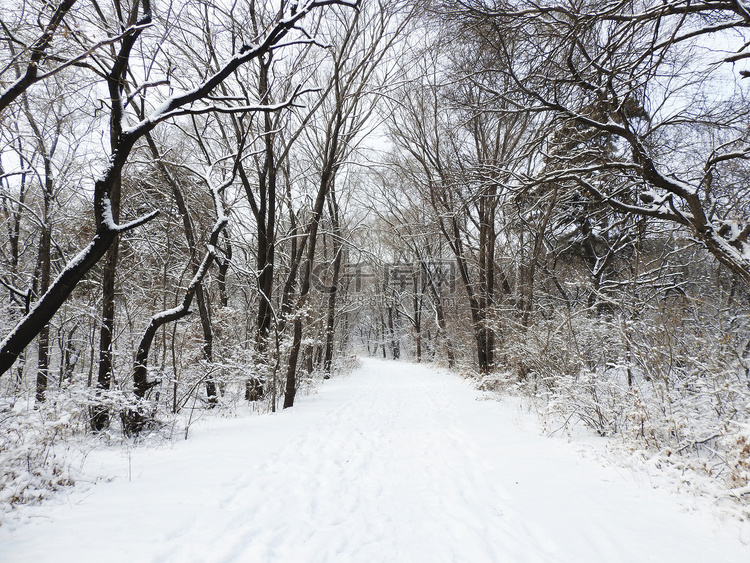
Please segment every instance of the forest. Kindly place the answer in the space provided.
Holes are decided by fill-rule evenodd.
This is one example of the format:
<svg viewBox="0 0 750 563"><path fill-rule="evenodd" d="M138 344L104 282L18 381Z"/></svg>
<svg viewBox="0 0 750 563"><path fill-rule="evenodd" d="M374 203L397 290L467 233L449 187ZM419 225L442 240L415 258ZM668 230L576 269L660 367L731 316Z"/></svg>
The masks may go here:
<svg viewBox="0 0 750 563"><path fill-rule="evenodd" d="M474 380L479 389L527 395L555 430L579 423L683 474L708 476L726 498L748 507L750 485L750 10L734 0L3 0L0 10L0 509L37 500L72 481L65 462L65 444L129 441L200 412L274 411L294 407L296 398L365 356L441 365Z"/></svg>

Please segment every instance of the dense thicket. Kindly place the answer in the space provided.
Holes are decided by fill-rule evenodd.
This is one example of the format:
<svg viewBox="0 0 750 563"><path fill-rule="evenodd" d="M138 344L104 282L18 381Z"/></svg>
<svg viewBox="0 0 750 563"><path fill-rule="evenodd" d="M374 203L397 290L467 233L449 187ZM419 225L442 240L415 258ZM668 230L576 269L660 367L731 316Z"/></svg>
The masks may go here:
<svg viewBox="0 0 750 563"><path fill-rule="evenodd" d="M187 409L292 406L299 389L330 374L342 359L356 353L443 363L474 375L486 389L515 386L537 397L555 421L581 420L603 435L618 435L673 462L720 477L727 496L746 497L750 475L749 199L748 194L747 14L740 4L715 1L606 2L333 0L164 3L146 0L10 1L0 8L0 159L2 336L0 347L2 448L14 460L2 478L3 501L19 502L30 487L18 465L41 466L56 438L84 432L135 434ZM45 468L47 483L67 482L67 473Z"/></svg>

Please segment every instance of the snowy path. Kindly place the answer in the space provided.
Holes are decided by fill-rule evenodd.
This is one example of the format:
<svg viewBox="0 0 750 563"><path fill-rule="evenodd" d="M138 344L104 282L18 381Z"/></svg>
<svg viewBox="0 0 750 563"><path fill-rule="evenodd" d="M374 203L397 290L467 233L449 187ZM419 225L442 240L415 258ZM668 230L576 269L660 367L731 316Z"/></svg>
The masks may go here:
<svg viewBox="0 0 750 563"><path fill-rule="evenodd" d="M0 529L0 561L7 563L38 562L323 562L631 562L750 562L750 547L743 544L737 527L722 526L710 515L684 512L672 496L637 484L633 477L584 458L568 443L539 436L532 417L505 403L476 400L479 394L458 378L426 367L366 360L363 368L350 376L326 382L316 397L303 397L295 409L273 415L228 420L212 419L194 431L189 441L156 450L135 450L131 462L132 481L127 480L128 459L115 459L120 478L68 496L67 503L49 503L27 513L45 515Z"/></svg>

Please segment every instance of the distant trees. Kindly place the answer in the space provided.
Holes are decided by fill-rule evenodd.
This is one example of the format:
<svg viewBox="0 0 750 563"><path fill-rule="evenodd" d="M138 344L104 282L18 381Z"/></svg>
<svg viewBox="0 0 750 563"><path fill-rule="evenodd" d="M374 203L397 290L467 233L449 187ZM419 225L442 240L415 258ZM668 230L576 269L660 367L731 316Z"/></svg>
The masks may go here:
<svg viewBox="0 0 750 563"><path fill-rule="evenodd" d="M455 80L468 64L482 65L468 41L456 40L451 46L448 60L441 60L440 53L428 52L418 65L423 74L405 87L398 103L394 104L394 118L391 123L392 137L401 154L404 180L418 186L422 202L431 209L434 222L450 249L467 298L476 347L476 356L480 371L489 372L495 368L496 338L500 335L492 320L493 311L511 291L508 274L497 261L502 224L509 219L503 205L508 203L513 188L518 186L519 169L528 163L523 148L528 141L533 120L529 113L515 111L516 107L486 94L486 88L473 80Z"/></svg>
<svg viewBox="0 0 750 563"><path fill-rule="evenodd" d="M350 19L342 18L338 25L333 24L336 38L330 63L320 70L329 77L324 90L329 94L324 100L321 109L322 114L305 131L309 145L308 161L315 175L307 180L312 184L310 217L301 242L306 260L300 271L295 312L291 319L293 333L287 368L284 407L293 406L296 391L296 377L303 332L303 316L312 286L312 269L315 261L321 220L327 207L333 227L334 253L334 270L339 269L343 243L340 239L341 225L335 185L341 184L348 160L353 157L364 136L372 126L371 118L379 96L385 92L392 77L394 46L401 40L410 21L409 13L414 7L407 2L395 1L383 1L363 6L356 16ZM335 310L338 285L336 273L327 305L328 313L324 331L329 334L334 329L330 313ZM327 349L324 355L324 363L330 370L331 350Z"/></svg>

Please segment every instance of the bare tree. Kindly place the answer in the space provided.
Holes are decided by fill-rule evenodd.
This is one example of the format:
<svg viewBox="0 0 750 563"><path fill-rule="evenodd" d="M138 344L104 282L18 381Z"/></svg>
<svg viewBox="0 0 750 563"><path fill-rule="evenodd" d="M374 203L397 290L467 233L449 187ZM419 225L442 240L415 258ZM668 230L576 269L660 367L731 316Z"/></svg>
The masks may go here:
<svg viewBox="0 0 750 563"><path fill-rule="evenodd" d="M240 113L283 108L293 101L285 100L271 107L258 103L231 103L235 100L213 99L212 94L221 83L232 75L243 65L282 47L289 41L313 42L303 35L293 39L288 37L307 14L324 6L333 5L355 6L357 1L335 0L310 0L294 4L278 16L260 37L245 41L236 48L216 72L207 77L202 77L177 93L158 86L152 81L131 85L123 80L129 73L132 57L139 41L154 24L150 0L145 0L141 8L136 4L129 21L135 20L130 31L119 40L114 61L107 69L112 129L111 149L105 169L93 184L93 198L96 235L86 248L68 263L34 307L0 343L0 373L6 372L26 346L46 324L84 276L96 264L112 245L119 234L132 230L153 218L155 211L125 224L118 224L113 214L113 201L122 172L138 142L161 123L180 116L213 113ZM128 105L136 103L149 108L145 118L131 125L126 122ZM147 94L157 91L170 94L164 97L154 96L151 100ZM177 77L170 72L163 76L160 84Z"/></svg>

